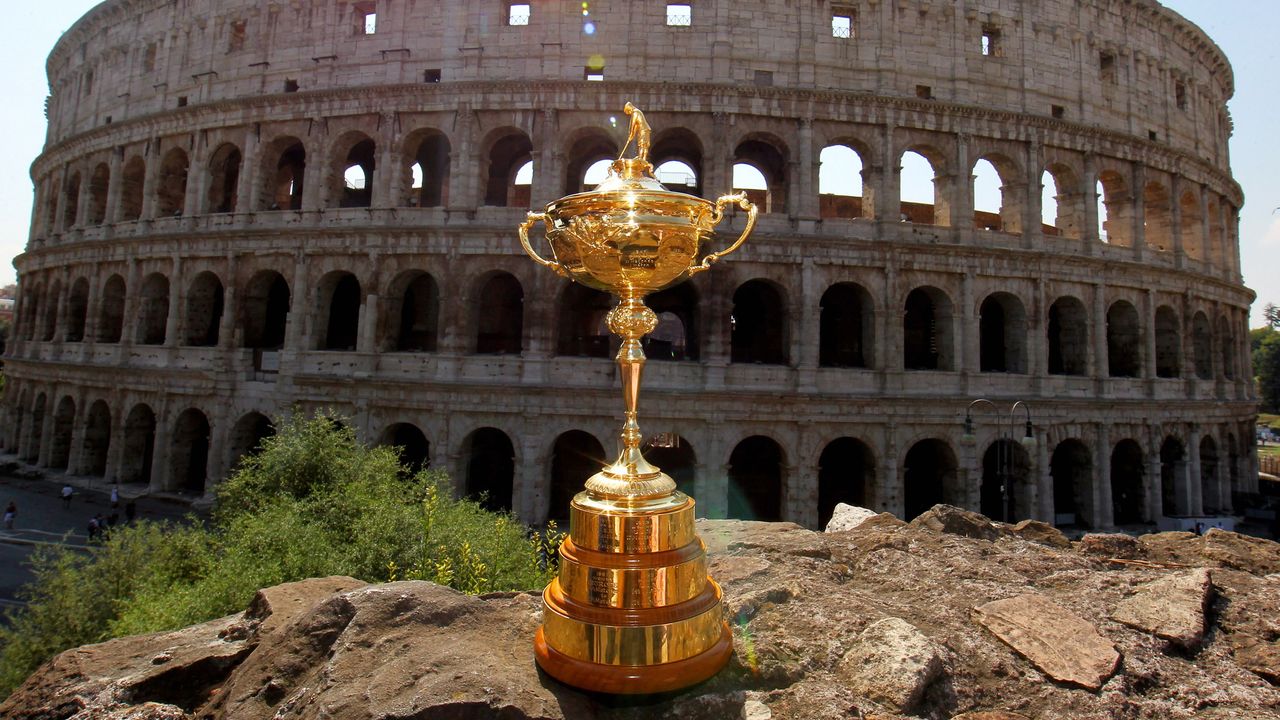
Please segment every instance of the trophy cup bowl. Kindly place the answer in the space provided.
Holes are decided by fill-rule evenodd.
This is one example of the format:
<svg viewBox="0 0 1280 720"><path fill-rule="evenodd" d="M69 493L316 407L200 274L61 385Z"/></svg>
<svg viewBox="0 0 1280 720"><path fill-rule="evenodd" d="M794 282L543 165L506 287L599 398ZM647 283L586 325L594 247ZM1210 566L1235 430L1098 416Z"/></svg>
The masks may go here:
<svg viewBox="0 0 1280 720"><path fill-rule="evenodd" d="M694 528L694 500L677 490L673 480L643 458L637 412L640 380L645 360L640 340L657 326L657 315L643 303L644 297L709 269L716 261L740 247L754 227L758 209L739 192L712 201L667 190L657 181L647 159L649 128L641 112L627 103L632 139L637 140L637 157L615 160L609 177L594 190L565 197L550 203L543 212L531 212L518 230L522 246L532 259L567 279L616 295L620 302L608 313L608 327L624 340L617 356L622 381L625 415L617 459L590 478L571 502L569 534L559 549L559 572L543 593L543 622L534 639L536 661L548 674L572 686L603 693L637 694L673 691L701 682L718 672L732 656L732 635L722 613L720 588L707 576L705 548ZM723 251L706 251L728 206L738 206L749 214L742 234ZM530 243L529 229L543 221L553 260L541 256Z"/></svg>

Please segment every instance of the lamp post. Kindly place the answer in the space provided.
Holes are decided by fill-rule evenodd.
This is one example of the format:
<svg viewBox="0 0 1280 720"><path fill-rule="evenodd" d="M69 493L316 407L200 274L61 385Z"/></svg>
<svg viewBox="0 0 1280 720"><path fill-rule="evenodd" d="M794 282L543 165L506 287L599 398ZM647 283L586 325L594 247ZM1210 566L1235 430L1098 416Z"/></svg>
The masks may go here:
<svg viewBox="0 0 1280 720"><path fill-rule="evenodd" d="M964 414L962 442L972 445L975 443L973 409L980 404L988 405L997 417L999 435L996 443L997 453L997 462L996 473L1000 484L1001 500L1005 521L1011 521L1014 515L1012 484L1012 451L1011 446L1019 408L1025 413L1024 434L1020 442L1032 458L1036 445L1033 422L1028 403L1020 400L1014 402L1006 414L992 401L985 398L979 398L970 402Z"/></svg>

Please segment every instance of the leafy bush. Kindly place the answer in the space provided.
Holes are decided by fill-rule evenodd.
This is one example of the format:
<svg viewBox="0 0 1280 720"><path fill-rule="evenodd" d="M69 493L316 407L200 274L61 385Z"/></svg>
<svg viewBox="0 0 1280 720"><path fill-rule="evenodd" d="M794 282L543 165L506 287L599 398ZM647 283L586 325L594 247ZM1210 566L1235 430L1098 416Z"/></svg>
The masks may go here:
<svg viewBox="0 0 1280 720"><path fill-rule="evenodd" d="M311 418L291 417L217 489L217 508L210 523L178 527L146 523L116 529L104 543L87 554L63 548L34 555L36 581L24 591L28 606L11 614L8 628L0 629L0 696L7 695L40 663L67 648L125 635L174 629L244 610L258 588L311 577L342 574L373 582L401 579L427 579L470 593L541 588L554 574L553 551L561 536L554 530L530 535L512 516L485 511L477 502L454 498L448 478L436 470L407 475L393 448L364 446L338 418L321 413Z"/></svg>

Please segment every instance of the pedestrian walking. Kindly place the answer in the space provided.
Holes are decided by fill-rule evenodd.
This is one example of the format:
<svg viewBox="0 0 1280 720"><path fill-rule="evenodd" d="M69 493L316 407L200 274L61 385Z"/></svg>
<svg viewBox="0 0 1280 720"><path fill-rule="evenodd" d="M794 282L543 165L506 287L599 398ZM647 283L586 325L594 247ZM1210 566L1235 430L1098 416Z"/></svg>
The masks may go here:
<svg viewBox="0 0 1280 720"><path fill-rule="evenodd" d="M17 510L16 504L14 501L10 501L4 513L3 518L5 529L10 530L14 529L14 522Z"/></svg>
<svg viewBox="0 0 1280 720"><path fill-rule="evenodd" d="M61 497L64 509L69 509L74 490L70 484L65 484L61 491Z"/></svg>
<svg viewBox="0 0 1280 720"><path fill-rule="evenodd" d="M119 502L119 493L118 484L112 486L110 497L110 506L113 510L118 508Z"/></svg>
<svg viewBox="0 0 1280 720"><path fill-rule="evenodd" d="M87 525L88 542L92 543L95 539L99 530L99 524L96 516L90 518Z"/></svg>

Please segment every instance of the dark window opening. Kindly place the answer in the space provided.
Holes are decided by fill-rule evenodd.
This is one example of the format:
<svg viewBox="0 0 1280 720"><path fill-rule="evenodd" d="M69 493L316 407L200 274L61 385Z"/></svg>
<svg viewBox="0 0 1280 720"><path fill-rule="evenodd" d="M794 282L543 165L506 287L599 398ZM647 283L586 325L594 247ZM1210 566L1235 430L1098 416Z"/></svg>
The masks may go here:
<svg viewBox="0 0 1280 720"><path fill-rule="evenodd" d="M135 342L142 345L160 345L165 344L169 305L169 282L167 278L154 272L143 281L138 307L137 328Z"/></svg>
<svg viewBox="0 0 1280 720"><path fill-rule="evenodd" d="M829 288L824 294L820 302L820 336L819 365L825 367L847 367L866 368L872 353L872 341L874 326L872 301L868 292L860 286L850 283L840 283Z"/></svg>
<svg viewBox="0 0 1280 720"><path fill-rule="evenodd" d="M523 347L523 289L518 280L508 273L498 273L489 279L481 289L477 312L476 352L483 354L519 354Z"/></svg>
<svg viewBox="0 0 1280 720"><path fill-rule="evenodd" d="M754 436L741 441L730 455L728 475L728 518L741 520L782 521L783 489L783 454L777 443L768 437Z"/></svg>
<svg viewBox="0 0 1280 720"><path fill-rule="evenodd" d="M287 322L290 309L290 288L280 273L272 271L263 271L253 276L247 286L242 302L243 343L245 347L261 350L278 350L284 346Z"/></svg>
<svg viewBox="0 0 1280 720"><path fill-rule="evenodd" d="M833 441L825 447L819 459L818 482L818 494L819 528L825 528L831 518L837 504L842 503L859 507L866 507L872 504L875 481L875 459L870 449L861 441L845 437Z"/></svg>
<svg viewBox="0 0 1280 720"><path fill-rule="evenodd" d="M423 76L423 82L428 84L441 82L442 76L441 70L438 68L424 69Z"/></svg>
<svg viewBox="0 0 1280 720"><path fill-rule="evenodd" d="M360 310L363 298L359 281L351 273L335 273L321 282L321 297L328 296L325 305L327 320L325 335L320 346L322 350L354 351L358 346Z"/></svg>
<svg viewBox="0 0 1280 720"><path fill-rule="evenodd" d="M786 308L780 292L770 283L760 280L752 280L742 285L735 291L730 319L731 331L731 362L783 365L787 365L789 346Z"/></svg>
<svg viewBox="0 0 1280 720"><path fill-rule="evenodd" d="M464 445L467 459L464 487L466 497L480 503L485 509L498 512L511 512L512 506L514 467L514 450L510 439L504 432L490 427L475 430Z"/></svg>

